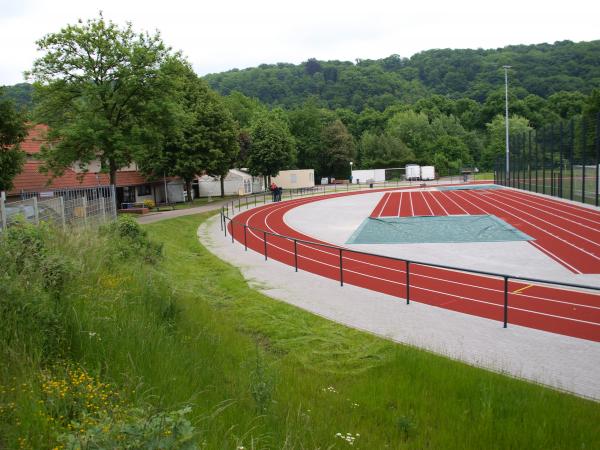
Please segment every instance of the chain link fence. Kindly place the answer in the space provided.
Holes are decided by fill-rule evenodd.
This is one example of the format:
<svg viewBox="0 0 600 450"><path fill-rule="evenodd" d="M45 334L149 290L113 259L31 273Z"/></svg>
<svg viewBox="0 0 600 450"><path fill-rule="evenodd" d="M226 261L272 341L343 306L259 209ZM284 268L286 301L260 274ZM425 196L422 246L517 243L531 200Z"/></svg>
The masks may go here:
<svg viewBox="0 0 600 450"><path fill-rule="evenodd" d="M511 136L510 141L509 165L507 169L505 156L499 156L495 167L495 183L518 188L593 205L600 206L600 114L594 117L583 117L544 127L527 133Z"/></svg>
<svg viewBox="0 0 600 450"><path fill-rule="evenodd" d="M39 192L21 192L21 200L11 202L0 199L0 230L6 229L19 220L24 220L37 224L45 222L66 228L74 228L84 226L96 226L114 220L117 214L115 189L113 185L90 188L72 188Z"/></svg>

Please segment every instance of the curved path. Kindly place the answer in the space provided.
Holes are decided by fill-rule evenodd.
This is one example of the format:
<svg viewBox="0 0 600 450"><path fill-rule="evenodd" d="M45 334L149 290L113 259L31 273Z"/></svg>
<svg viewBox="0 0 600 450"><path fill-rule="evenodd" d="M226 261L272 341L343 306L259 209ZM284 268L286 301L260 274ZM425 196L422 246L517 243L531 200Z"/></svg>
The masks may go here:
<svg viewBox="0 0 600 450"><path fill-rule="evenodd" d="M345 248L330 245L298 232L285 223L284 216L286 212L300 205L333 197L362 194L350 192L312 198L304 198L262 206L239 213L228 225L228 229L237 241L264 255L266 241L267 257L321 276L405 299L407 295L407 262L383 256L368 255ZM510 281L508 288L508 323L600 342L600 292L578 290L514 281ZM504 278L487 276L411 263L408 268L410 300L499 321L503 321L504 307ZM570 214L584 216L596 213L570 204L567 209ZM301 243L288 238L266 234L262 230L300 240L310 241L315 243ZM552 208L552 204L541 200L535 203L537 208L545 207Z"/></svg>

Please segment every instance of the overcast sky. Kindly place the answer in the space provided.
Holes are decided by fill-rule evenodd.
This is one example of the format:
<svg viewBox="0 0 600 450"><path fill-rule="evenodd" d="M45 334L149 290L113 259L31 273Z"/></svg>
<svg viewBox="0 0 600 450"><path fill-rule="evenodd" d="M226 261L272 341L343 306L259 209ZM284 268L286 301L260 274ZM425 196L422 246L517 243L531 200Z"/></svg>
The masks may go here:
<svg viewBox="0 0 600 450"><path fill-rule="evenodd" d="M0 85L24 82L23 73L38 55L35 41L48 33L58 31L65 25L96 16L101 9L105 17L121 24L131 20L136 30L161 31L164 41L175 49L182 50L200 75L268 63L286 62L299 63L309 58L346 60L375 59L395 54L408 57L420 51L435 48L497 48L512 44L552 43L559 40L586 41L600 39L600 1L588 0L553 1L519 0L490 1L454 0L360 0L209 0L148 0L144 1L130 0L0 0Z"/></svg>

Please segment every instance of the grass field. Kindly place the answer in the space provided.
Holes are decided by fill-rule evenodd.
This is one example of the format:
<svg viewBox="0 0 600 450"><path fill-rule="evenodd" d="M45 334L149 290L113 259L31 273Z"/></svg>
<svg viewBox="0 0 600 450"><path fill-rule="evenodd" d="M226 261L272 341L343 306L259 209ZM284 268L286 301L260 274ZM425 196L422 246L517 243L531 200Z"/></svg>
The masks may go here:
<svg viewBox="0 0 600 450"><path fill-rule="evenodd" d="M386 448L502 449L597 448L600 444L600 404L475 368L341 326L263 295L249 288L237 269L211 255L196 239L196 228L209 215L180 217L146 226L150 240L163 242L163 257L156 257L157 248L126 227L119 235L98 236L92 230L78 237L42 236L48 255L64 255L70 276L48 291L48 281L0 283L1 323L28 322L28 334L8 326L0 334L3 363L0 369L0 448L103 448L146 448L161 441L155 448L263 449ZM12 302L25 302L39 296L38 314L32 316L10 308ZM0 264L2 281L26 269ZM76 401L64 402L80 388L91 406ZM39 329L52 330L56 339L45 340ZM125 447L135 433L142 445ZM41 315L59 319L35 322ZM11 247L4 244L0 249L10 256ZM85 383L77 384L83 370Z"/></svg>
<svg viewBox="0 0 600 450"><path fill-rule="evenodd" d="M494 173L492 172L478 172L480 173L476 173L474 177L476 181L477 180L494 180Z"/></svg>

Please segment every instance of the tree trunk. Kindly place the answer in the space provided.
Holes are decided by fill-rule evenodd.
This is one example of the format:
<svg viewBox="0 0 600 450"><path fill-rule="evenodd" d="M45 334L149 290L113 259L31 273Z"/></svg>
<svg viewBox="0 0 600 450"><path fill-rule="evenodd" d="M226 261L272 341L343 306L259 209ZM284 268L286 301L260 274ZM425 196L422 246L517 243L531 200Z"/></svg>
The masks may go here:
<svg viewBox="0 0 600 450"><path fill-rule="evenodd" d="M187 198L190 203L193 201L192 198L192 180L190 179L186 179L185 182L187 193Z"/></svg>
<svg viewBox="0 0 600 450"><path fill-rule="evenodd" d="M221 175L220 178L220 184L221 194L221 198L224 198L225 194L224 184L224 180L226 175Z"/></svg>
<svg viewBox="0 0 600 450"><path fill-rule="evenodd" d="M118 169L115 161L111 159L109 159L109 184L114 185L116 188L117 182L117 171Z"/></svg>

